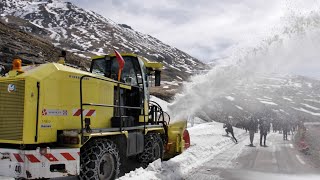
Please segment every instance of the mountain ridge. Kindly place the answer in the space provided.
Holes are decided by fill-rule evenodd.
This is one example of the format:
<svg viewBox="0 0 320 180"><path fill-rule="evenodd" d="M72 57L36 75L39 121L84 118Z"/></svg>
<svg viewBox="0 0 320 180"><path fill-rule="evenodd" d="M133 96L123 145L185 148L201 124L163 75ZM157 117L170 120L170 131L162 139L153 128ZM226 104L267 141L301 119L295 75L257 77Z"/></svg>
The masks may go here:
<svg viewBox="0 0 320 180"><path fill-rule="evenodd" d="M109 19L102 16L92 11L82 9L69 2L46 0L29 0L25 1L19 0L5 0L0 3L0 10L1 18L9 24L15 24L19 22L17 26L22 30L41 37L49 39L57 47L66 49L76 54L81 57L88 59L89 56L107 54L116 49L121 52L132 52L143 56L153 61L162 62L164 65L163 79L167 81L172 81L181 82L188 79L194 72L205 69L206 65L188 54L176 48L172 47L149 35L141 33L132 29L129 25L123 24L118 24ZM23 22L13 18L21 18L26 22Z"/></svg>

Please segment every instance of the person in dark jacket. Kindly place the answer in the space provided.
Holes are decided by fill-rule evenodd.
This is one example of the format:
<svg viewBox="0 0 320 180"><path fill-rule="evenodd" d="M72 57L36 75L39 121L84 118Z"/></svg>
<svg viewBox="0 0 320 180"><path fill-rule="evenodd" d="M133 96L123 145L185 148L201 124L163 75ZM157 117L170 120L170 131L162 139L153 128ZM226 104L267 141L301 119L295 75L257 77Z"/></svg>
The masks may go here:
<svg viewBox="0 0 320 180"><path fill-rule="evenodd" d="M225 130L227 134L228 136L229 134L230 133L236 142L237 144L237 140L234 135L233 128L229 121L227 121L226 124L225 123L223 127L226 128Z"/></svg>
<svg viewBox="0 0 320 180"><path fill-rule="evenodd" d="M264 138L264 147L266 147L266 138L268 131L268 125L266 121L264 120L260 125L259 127L260 131L260 146L262 146L262 141Z"/></svg>
<svg viewBox="0 0 320 180"><path fill-rule="evenodd" d="M253 117L250 117L250 120L248 124L248 128L250 137L250 144L249 146L253 147L254 133L255 133L257 128L256 129L257 125L256 127L256 122Z"/></svg>
<svg viewBox="0 0 320 180"><path fill-rule="evenodd" d="M288 132L290 128L289 127L289 122L286 120L284 120L282 126L283 136L283 140L288 140L287 135L288 137Z"/></svg>

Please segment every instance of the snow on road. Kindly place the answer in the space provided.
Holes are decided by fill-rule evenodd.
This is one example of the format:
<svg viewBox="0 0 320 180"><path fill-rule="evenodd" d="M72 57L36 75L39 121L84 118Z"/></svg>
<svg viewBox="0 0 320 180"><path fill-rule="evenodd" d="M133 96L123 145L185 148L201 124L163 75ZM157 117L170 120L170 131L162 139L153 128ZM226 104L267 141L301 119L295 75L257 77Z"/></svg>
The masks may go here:
<svg viewBox="0 0 320 180"><path fill-rule="evenodd" d="M211 160L205 163L201 166L191 171L185 180L219 180L223 179L230 180L257 180L255 179L264 180L293 180L320 179L318 168L314 167L304 155L295 148L291 139L293 136L289 136L289 141L284 141L282 134L270 132L267 137L267 147L263 147L259 146L259 136L257 133L253 144L257 147L250 147L243 145L248 141L242 141L238 144L231 147ZM242 151L238 149L244 149Z"/></svg>
<svg viewBox="0 0 320 180"><path fill-rule="evenodd" d="M227 150L235 145L230 137L222 136L226 134L223 128L223 124L216 122L211 122L197 125L188 129L190 134L191 142L191 147L181 154L167 161L162 162L159 160L152 163L145 169L139 168L133 171L118 179L122 180L126 180L154 179L182 179L189 173L194 169L213 159L220 153ZM243 139L247 139L247 135L244 130L234 128L235 135L240 143L244 143ZM239 148L238 152L234 153L233 156L234 158L241 153L242 148Z"/></svg>

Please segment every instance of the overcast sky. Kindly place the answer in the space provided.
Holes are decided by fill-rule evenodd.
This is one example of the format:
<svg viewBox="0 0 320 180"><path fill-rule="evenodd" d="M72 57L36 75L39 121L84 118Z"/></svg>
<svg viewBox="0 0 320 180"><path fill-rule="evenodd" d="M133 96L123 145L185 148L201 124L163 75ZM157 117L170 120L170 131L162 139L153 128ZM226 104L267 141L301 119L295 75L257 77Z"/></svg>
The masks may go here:
<svg viewBox="0 0 320 180"><path fill-rule="evenodd" d="M274 28L280 26L283 22L283 18L293 11L299 13L319 9L319 0L222 0L69 0L73 3L85 9L92 10L118 23L129 25L136 30L150 35L155 37L169 45L176 47L203 61L208 61L217 58L228 56L235 46L240 46L252 40L262 39L272 33Z"/></svg>

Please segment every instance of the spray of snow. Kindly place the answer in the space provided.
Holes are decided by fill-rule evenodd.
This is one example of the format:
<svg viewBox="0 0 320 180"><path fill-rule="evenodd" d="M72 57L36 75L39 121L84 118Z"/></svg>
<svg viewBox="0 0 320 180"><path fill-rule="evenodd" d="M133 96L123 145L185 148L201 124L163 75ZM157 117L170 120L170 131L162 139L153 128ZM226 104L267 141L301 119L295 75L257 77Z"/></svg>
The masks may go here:
<svg viewBox="0 0 320 180"><path fill-rule="evenodd" d="M175 119L184 119L191 114L203 111L203 109L215 105L217 98L225 97L233 92L238 85L243 85L248 95L255 89L251 85L261 80L261 76L272 77L276 75L298 74L309 70L313 70L315 67L319 68L318 60L320 56L318 48L320 45L320 10L301 13L293 9L283 19L282 25L276 28L273 33L263 40L258 41L253 46L237 47L230 57L226 58L223 62L215 66L206 74L192 77L191 81L184 84L184 88L183 93L176 95L174 103L170 106L171 112ZM294 88L301 88L301 84L291 84L287 83ZM268 86L267 88L271 89L275 87ZM277 105L273 103L267 103L270 105Z"/></svg>

